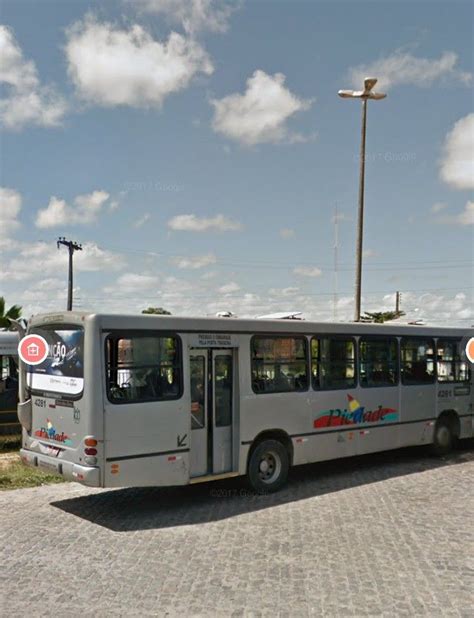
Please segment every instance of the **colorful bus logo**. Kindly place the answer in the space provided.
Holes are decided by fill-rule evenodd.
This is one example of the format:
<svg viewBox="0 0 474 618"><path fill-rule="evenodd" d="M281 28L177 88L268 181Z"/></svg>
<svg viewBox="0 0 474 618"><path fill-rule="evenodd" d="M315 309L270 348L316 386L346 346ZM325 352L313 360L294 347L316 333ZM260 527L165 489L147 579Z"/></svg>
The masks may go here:
<svg viewBox="0 0 474 618"><path fill-rule="evenodd" d="M46 419L46 426L41 427L39 430L35 431L35 437L51 440L61 443L65 445L71 445L72 442L68 435L63 432L59 434L56 429L53 425L50 419Z"/></svg>
<svg viewBox="0 0 474 618"><path fill-rule="evenodd" d="M398 419L398 413L396 409L380 405L376 408L372 410L368 410L358 402L355 398L349 394L347 395L348 405L345 409L336 408L319 412L313 422L313 427L317 428L347 425L357 425L363 423L379 423L396 422Z"/></svg>

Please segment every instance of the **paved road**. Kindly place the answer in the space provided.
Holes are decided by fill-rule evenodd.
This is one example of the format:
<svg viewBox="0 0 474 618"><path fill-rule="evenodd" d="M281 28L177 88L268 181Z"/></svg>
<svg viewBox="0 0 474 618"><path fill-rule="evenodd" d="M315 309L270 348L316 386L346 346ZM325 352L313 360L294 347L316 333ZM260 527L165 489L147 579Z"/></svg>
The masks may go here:
<svg viewBox="0 0 474 618"><path fill-rule="evenodd" d="M117 616L159 615L208 616L457 616L474 617L474 451L465 449L444 460L432 460L422 451L409 450L294 469L289 487L274 496L253 496L240 479L185 488L126 490L89 490L73 483L0 493L1 562L0 615Z"/></svg>

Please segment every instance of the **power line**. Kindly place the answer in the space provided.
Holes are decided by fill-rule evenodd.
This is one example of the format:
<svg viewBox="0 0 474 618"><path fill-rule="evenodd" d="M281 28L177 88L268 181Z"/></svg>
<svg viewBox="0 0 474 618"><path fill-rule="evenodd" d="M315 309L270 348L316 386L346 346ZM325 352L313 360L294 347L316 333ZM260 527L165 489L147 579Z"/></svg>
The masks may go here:
<svg viewBox="0 0 474 618"><path fill-rule="evenodd" d="M460 292L474 289L474 286L466 287L438 288L412 289L404 289L404 293L415 292L415 293L426 292L437 292L450 291L454 290ZM283 297L289 300L302 296L315 297L323 297L333 296L333 292L306 292L303 290L289 296ZM130 294L118 295L110 294L106 296L79 296L78 299L83 300L104 300L111 299L118 300L130 298ZM216 290L210 288L207 294L190 294L189 290L185 292L188 299L206 299L211 295L216 297ZM364 298L373 297L381 294L386 295L395 295L394 290L381 290L369 292L364 294ZM137 291L140 295L140 300L151 300L163 297L163 293L170 293L163 289L157 294L144 295ZM242 298L248 293L252 294L256 292L249 292L237 294L227 293L223 292L219 298L228 299L237 299ZM350 295L353 290L344 290L342 294ZM270 294L268 298L277 297L279 294ZM267 286L262 286L259 290L268 289Z"/></svg>
<svg viewBox="0 0 474 618"><path fill-rule="evenodd" d="M285 262L258 260L228 260L216 258L216 262L210 263L209 267L218 264L233 266L240 265L246 265L253 268L258 265L275 267L287 269L302 265L318 265L323 267L332 268L333 264L315 259L311 261L299 260L292 263ZM474 262L467 258L456 258L452 259L420 260L409 259L405 261L376 261L366 266L366 268L381 265L390 265L395 269L405 264L410 266L418 264L433 265L439 264L444 265L449 265L454 268L460 263L474 268ZM98 247L103 250L118 250L122 253L128 253L146 255L154 257L177 258L189 258L194 256L187 256L180 253L171 253L149 249L140 249L111 245L107 245L99 244ZM339 262L339 265L349 265L350 267L351 262ZM43 239L36 242L46 242ZM353 270L353 268L347 268L347 270Z"/></svg>

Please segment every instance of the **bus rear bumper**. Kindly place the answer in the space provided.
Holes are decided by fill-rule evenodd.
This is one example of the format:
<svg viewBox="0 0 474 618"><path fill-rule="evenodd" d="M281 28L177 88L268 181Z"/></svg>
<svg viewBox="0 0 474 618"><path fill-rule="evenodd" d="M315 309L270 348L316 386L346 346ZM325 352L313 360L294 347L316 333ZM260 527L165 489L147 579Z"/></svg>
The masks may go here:
<svg viewBox="0 0 474 618"><path fill-rule="evenodd" d="M63 477L65 480L78 482L87 486L94 487L100 487L100 469L97 467L84 466L71 462L59 460L56 458L41 454L25 449L20 449L20 457L22 462L30 467L39 469L45 472Z"/></svg>

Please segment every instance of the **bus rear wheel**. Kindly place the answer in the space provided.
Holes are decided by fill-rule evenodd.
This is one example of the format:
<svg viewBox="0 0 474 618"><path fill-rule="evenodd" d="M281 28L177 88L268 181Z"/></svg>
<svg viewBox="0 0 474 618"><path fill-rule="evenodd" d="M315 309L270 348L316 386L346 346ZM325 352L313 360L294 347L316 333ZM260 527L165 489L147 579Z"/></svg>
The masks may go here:
<svg viewBox="0 0 474 618"><path fill-rule="evenodd" d="M432 448L433 454L437 456L444 456L451 452L454 446L455 436L451 422L447 419L440 419L435 426Z"/></svg>
<svg viewBox="0 0 474 618"><path fill-rule="evenodd" d="M257 493L272 493L277 491L287 482L289 467L289 457L286 448L278 440L265 440L256 446L251 455L248 466L248 476L250 484Z"/></svg>

